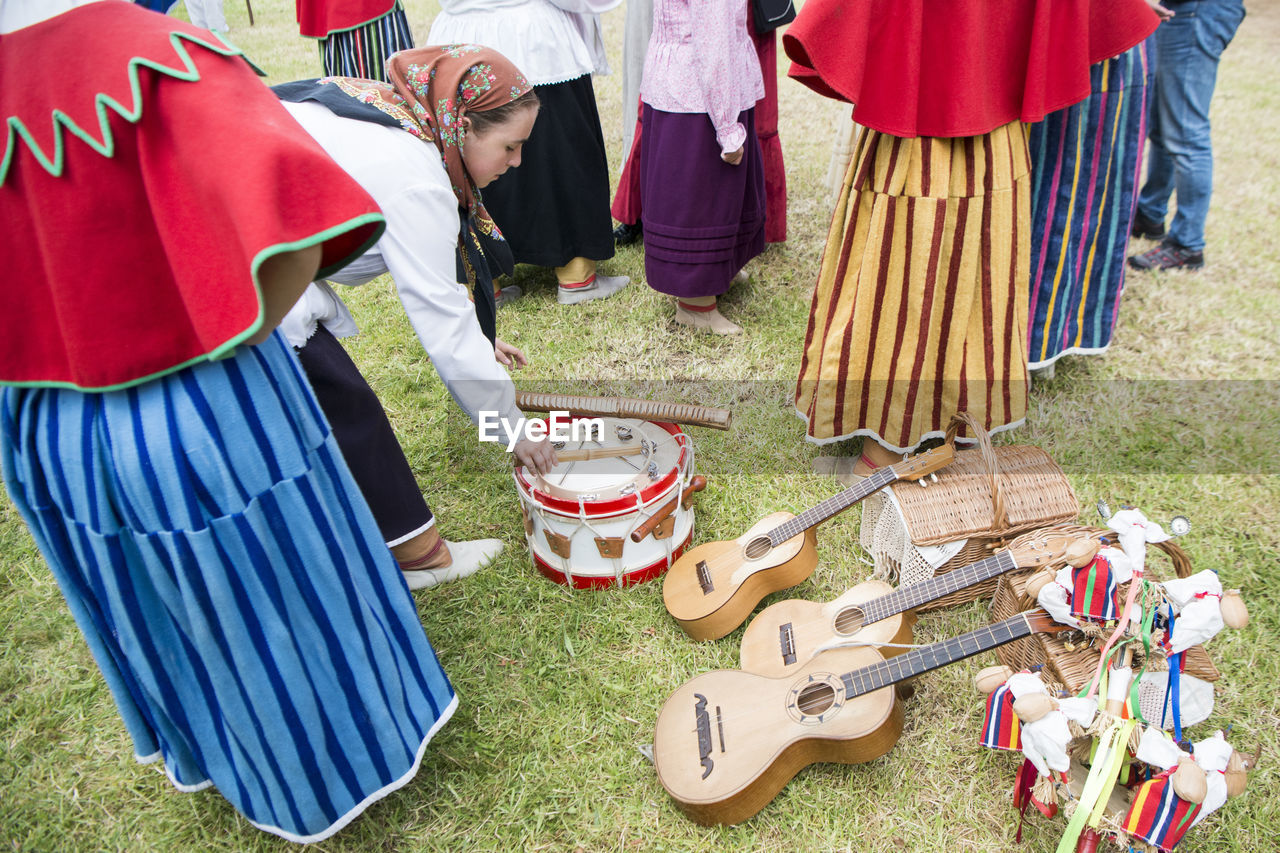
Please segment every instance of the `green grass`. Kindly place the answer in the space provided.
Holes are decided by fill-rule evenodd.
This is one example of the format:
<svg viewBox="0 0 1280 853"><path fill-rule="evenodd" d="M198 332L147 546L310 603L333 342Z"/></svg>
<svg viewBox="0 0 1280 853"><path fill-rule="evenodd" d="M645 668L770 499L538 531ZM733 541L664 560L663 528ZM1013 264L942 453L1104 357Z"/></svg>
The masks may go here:
<svg viewBox="0 0 1280 853"><path fill-rule="evenodd" d="M692 644L666 614L657 584L604 593L573 593L538 576L525 550L509 459L496 445L478 446L474 429L450 401L415 339L388 281L345 294L365 333L349 342L353 356L377 388L448 537L500 536L509 546L495 565L472 579L416 594L424 624L461 697L460 709L429 748L419 776L320 848L327 850L999 850L1012 848L1018 820L1008 800L1018 761L976 745L982 705L970 679L991 655L921 677L906 710L906 732L889 756L862 766L819 765L804 771L759 815L739 827L708 829L691 824L671 803L639 748L650 742L657 710L675 687L704 670L735 665L739 631L716 643ZM1196 736L1230 724L1237 747L1265 746L1264 759L1247 792L1188 834L1180 852L1275 850L1280 831L1273 757L1279 753L1277 592L1280 516L1278 369L1280 140L1280 9L1254 5L1223 61L1213 108L1217 178L1204 272L1130 277L1113 348L1103 357L1065 359L1053 379L1034 388L1027 427L1001 439L1041 445L1064 465L1083 504L1129 501L1158 519L1185 512L1195 527L1182 543L1198 568L1220 569L1226 585L1243 587L1253 618L1247 629L1218 636L1209 649L1222 673L1214 716ZM788 240L752 264L753 281L730 292L725 313L747 329L737 340L706 337L673 325L671 303L642 284L642 252L628 247L603 268L631 275L638 283L605 303L559 308L549 272L521 267L516 276L529 295L499 314L500 333L535 359L516 379L521 388L653 396L731 407L735 425L730 433L690 429L708 489L697 498L696 542L733 538L767 512L810 507L838 488L808 473L815 455L789 402L829 210L822 177L847 110L782 79L781 128L791 194ZM180 795L154 767L138 767L105 685L13 506L0 500L0 845L11 850L276 850L292 846L251 828L214 792ZM277 82L320 74L317 46L297 36L290 3L258 0L252 29L241 4L226 3L234 38ZM869 574L854 509L820 528L818 572L789 594L826 600ZM944 639L985 622L983 603L922 616L916 634L921 641ZM595 81L613 174L620 168L619 76ZM1025 850L1052 850L1065 823L1028 819ZM618 68L624 12L605 15L606 41ZM408 0L416 37L424 43L434 4Z"/></svg>

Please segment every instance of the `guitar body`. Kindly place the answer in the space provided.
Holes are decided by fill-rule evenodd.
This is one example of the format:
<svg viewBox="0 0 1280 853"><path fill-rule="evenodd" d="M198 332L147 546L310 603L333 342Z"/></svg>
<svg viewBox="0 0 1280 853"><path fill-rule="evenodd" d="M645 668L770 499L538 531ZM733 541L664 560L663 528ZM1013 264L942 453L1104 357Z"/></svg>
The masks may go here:
<svg viewBox="0 0 1280 853"><path fill-rule="evenodd" d="M868 647L846 647L825 652L788 678L774 679L734 669L709 672L688 681L671 696L660 711L655 731L654 758L659 780L683 811L700 824L735 824L747 819L765 807L801 768L816 762L863 763L887 754L902 732L903 713L892 686L849 699L837 674L880 663L879 653Z"/></svg>
<svg viewBox="0 0 1280 853"><path fill-rule="evenodd" d="M741 640L740 665L742 670L770 677L783 677L799 670L821 648L831 643L846 640L870 643L909 643L916 617L913 611L905 611L866 625L858 605L892 593L895 589L884 581L869 580L858 584L830 602L825 603L791 599L775 603L765 608L750 622ZM898 654L904 650L890 647L878 649L885 658Z"/></svg>
<svg viewBox="0 0 1280 853"><path fill-rule="evenodd" d="M812 528L771 548L767 544L768 532L796 516L787 512L778 512L765 517L736 540L705 543L685 552L671 567L664 578L663 595L665 607L688 634L699 641L721 638L741 625L760 600L770 593L796 585L810 576L817 564L816 536ZM756 550L763 552L753 557L747 555Z"/></svg>

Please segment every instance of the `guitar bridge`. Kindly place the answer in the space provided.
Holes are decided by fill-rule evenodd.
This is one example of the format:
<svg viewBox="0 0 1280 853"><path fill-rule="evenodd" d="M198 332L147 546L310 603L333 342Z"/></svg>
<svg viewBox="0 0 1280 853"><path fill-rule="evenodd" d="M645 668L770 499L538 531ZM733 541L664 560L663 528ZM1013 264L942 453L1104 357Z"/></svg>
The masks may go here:
<svg viewBox="0 0 1280 853"><path fill-rule="evenodd" d="M700 763L703 768L702 779L706 779L715 766L710 756L713 748L710 724L710 718L707 708L707 698L701 694L695 694L695 717L698 741Z"/></svg>
<svg viewBox="0 0 1280 853"><path fill-rule="evenodd" d="M783 662L786 665L795 664L796 658L793 629L792 623L788 622L780 626L779 631L779 635L780 649Z"/></svg>
<svg viewBox="0 0 1280 853"><path fill-rule="evenodd" d="M707 595L714 591L714 585L711 578L709 568L706 561L698 561L696 565L697 578L703 594Z"/></svg>

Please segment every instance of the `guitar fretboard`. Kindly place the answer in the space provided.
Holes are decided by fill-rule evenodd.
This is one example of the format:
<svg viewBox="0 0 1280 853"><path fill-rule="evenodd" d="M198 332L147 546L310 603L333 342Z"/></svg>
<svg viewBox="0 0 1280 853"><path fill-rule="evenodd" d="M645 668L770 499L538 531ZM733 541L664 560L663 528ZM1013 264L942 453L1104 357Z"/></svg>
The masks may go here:
<svg viewBox="0 0 1280 853"><path fill-rule="evenodd" d="M968 633L955 638L925 646L885 660L876 664L846 673L840 676L844 684L847 698L851 699L986 651L1030 634L1033 629L1023 613L1000 622Z"/></svg>
<svg viewBox="0 0 1280 853"><path fill-rule="evenodd" d="M863 625L877 622L899 613L910 610L954 592L990 579L1017 567L1017 563L1010 552L1006 550L977 562L942 574L919 583L896 589L892 592L859 605L865 617Z"/></svg>
<svg viewBox="0 0 1280 853"><path fill-rule="evenodd" d="M881 467L857 484L825 500L770 531L767 535L772 547L776 547L786 541L821 523L862 500L876 491L899 479L892 467Z"/></svg>

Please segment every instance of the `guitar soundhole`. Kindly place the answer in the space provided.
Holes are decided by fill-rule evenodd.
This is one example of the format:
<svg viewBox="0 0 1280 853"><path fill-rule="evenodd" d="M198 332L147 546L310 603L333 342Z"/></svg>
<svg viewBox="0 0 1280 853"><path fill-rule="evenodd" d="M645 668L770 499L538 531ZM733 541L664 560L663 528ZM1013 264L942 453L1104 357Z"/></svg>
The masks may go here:
<svg viewBox="0 0 1280 853"><path fill-rule="evenodd" d="M865 623L865 615L859 607L847 607L839 611L836 615L834 622L835 631L842 635L850 635L859 630Z"/></svg>
<svg viewBox="0 0 1280 853"><path fill-rule="evenodd" d="M766 555L771 549L770 539L766 536L762 536L754 539L749 542L744 549L744 553L747 558L753 560L758 559Z"/></svg>
<svg viewBox="0 0 1280 853"><path fill-rule="evenodd" d="M805 687L801 690L796 700L798 709L805 715L820 715L826 712L834 703L836 697L834 688L827 683L816 682Z"/></svg>

